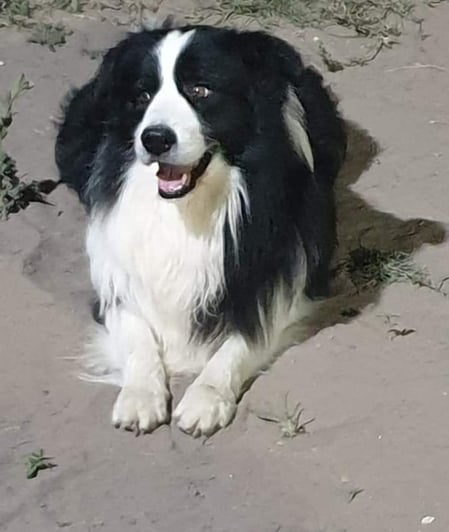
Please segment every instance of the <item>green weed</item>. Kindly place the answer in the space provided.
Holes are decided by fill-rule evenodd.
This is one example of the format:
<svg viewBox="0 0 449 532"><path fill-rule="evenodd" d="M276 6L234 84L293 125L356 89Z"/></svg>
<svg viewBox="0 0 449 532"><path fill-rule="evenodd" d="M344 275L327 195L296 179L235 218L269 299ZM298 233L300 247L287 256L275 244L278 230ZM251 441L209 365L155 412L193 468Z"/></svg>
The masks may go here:
<svg viewBox="0 0 449 532"><path fill-rule="evenodd" d="M13 120L13 105L19 96L33 87L31 85L22 74L16 81L11 89L3 100L0 100L0 220L6 220L11 213L15 213L24 208L31 202L46 202L44 195L50 192L54 188L55 183L51 181L37 182L26 183L19 178L15 161L6 151L3 145L3 141L6 137Z"/></svg>
<svg viewBox="0 0 449 532"><path fill-rule="evenodd" d="M30 454L26 457L25 465L26 469L26 475L27 479L32 479L36 477L40 471L51 469L58 466L50 461L52 458L44 455L43 448L38 452L34 452Z"/></svg>

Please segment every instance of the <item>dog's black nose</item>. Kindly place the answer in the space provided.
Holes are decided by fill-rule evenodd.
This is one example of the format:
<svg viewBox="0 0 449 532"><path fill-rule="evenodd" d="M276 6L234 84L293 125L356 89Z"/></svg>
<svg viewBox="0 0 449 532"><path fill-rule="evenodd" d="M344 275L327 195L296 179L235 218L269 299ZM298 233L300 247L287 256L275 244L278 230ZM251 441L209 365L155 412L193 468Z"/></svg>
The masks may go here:
<svg viewBox="0 0 449 532"><path fill-rule="evenodd" d="M167 127L161 126L155 126L144 129L141 135L141 142L148 153L158 156L170 150L170 148L177 142L176 136L173 130Z"/></svg>

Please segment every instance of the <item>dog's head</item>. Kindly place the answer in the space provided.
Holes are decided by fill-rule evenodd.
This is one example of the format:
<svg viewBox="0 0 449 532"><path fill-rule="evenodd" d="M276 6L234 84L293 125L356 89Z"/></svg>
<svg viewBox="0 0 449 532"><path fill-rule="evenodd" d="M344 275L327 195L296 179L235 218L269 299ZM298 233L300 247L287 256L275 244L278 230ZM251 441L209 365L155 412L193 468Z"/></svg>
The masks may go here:
<svg viewBox="0 0 449 532"><path fill-rule="evenodd" d="M281 107L283 97L272 86L280 83L279 62L273 53L283 56L276 48L285 44L265 34L233 31L200 26L165 29L146 30L130 36L107 53L94 83L97 102L103 107L104 121L109 133L126 145L137 159L145 165L159 164L157 174L160 197L179 198L193 190L218 152L232 165L264 128L269 131L270 125L260 119L269 116L269 106ZM256 96L264 91L271 96L261 100Z"/></svg>

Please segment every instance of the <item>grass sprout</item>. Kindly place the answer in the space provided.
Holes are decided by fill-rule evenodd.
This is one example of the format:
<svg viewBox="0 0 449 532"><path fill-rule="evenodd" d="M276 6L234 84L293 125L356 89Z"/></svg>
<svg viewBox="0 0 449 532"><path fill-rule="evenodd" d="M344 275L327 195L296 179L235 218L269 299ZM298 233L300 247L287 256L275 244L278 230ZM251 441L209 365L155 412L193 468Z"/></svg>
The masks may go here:
<svg viewBox="0 0 449 532"><path fill-rule="evenodd" d="M278 424L282 438L293 438L300 434L305 434L307 425L313 422L316 418L312 418L306 421L301 420L304 410L301 406L301 403L298 402L292 411L288 404L288 392L285 396L284 412L282 416L279 417L270 415L257 415L258 418L264 421Z"/></svg>
<svg viewBox="0 0 449 532"><path fill-rule="evenodd" d="M43 449L38 452L34 452L30 454L26 457L25 465L26 469L26 475L27 479L31 479L36 478L39 472L44 470L51 469L58 466L51 462L52 458L45 456Z"/></svg>

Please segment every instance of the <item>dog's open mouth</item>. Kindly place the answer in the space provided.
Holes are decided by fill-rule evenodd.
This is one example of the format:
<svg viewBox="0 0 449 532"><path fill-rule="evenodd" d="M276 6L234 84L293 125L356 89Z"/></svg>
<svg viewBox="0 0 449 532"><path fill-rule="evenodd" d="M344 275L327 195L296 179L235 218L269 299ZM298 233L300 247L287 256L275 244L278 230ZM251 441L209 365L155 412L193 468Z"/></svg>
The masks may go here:
<svg viewBox="0 0 449 532"><path fill-rule="evenodd" d="M194 188L199 177L204 173L212 158L212 152L207 151L195 166L182 166L172 165L167 163L159 162L159 169L157 173L158 181L158 189L160 197L167 199L181 198Z"/></svg>

